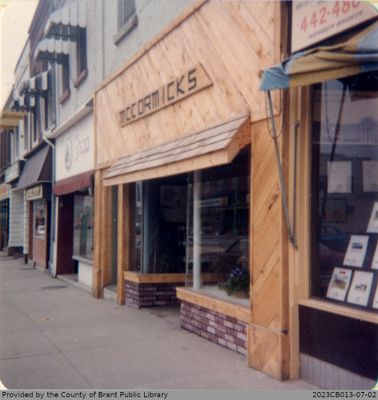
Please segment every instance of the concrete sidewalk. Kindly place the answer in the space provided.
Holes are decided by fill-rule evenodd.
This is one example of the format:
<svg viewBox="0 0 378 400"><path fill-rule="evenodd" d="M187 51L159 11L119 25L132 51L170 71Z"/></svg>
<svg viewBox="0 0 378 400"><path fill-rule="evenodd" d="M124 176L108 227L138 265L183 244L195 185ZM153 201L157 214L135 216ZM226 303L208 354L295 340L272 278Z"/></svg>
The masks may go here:
<svg viewBox="0 0 378 400"><path fill-rule="evenodd" d="M0 252L0 379L7 388L60 388L187 389L313 389L314 387L302 381L278 382L248 367L245 357L207 341L180 328L177 309L150 309L136 310L95 299L88 293L23 264L23 260L8 258Z"/></svg>

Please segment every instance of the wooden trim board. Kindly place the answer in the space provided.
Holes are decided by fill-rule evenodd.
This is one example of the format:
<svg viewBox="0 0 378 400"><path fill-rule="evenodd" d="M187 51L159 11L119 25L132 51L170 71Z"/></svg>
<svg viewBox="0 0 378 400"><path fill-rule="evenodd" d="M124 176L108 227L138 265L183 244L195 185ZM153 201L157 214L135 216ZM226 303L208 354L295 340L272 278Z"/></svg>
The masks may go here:
<svg viewBox="0 0 378 400"><path fill-rule="evenodd" d="M213 297L209 295L200 293L191 289L178 287L176 290L178 299L212 310L224 315L234 318L238 320L249 324L251 321L251 311L250 307L244 307L240 305L236 305L226 301Z"/></svg>
<svg viewBox="0 0 378 400"><path fill-rule="evenodd" d="M132 271L124 271L123 275L125 280L140 284L159 283L185 283L185 274L183 273L153 274L142 274L138 272ZM217 278L216 274L203 274L203 280L207 283L212 283L217 282Z"/></svg>
<svg viewBox="0 0 378 400"><path fill-rule="evenodd" d="M299 305L308 307L339 315L359 320L373 323L378 324L378 315L373 313L361 310L354 309L343 305L334 304L329 302L315 299L309 299L305 300L299 300Z"/></svg>

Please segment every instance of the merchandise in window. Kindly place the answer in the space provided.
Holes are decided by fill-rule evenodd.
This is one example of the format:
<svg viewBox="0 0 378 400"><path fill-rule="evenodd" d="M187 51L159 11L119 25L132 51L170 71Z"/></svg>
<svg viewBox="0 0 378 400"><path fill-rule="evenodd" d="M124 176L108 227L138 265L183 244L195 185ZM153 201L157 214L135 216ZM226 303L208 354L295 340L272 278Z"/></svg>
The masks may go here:
<svg viewBox="0 0 378 400"><path fill-rule="evenodd" d="M311 295L353 307L357 307L372 311L378 309L378 77L377 73L369 73L324 83L313 87L312 147L312 188L311 198L312 240Z"/></svg>
<svg viewBox="0 0 378 400"><path fill-rule="evenodd" d="M44 239L46 235L46 202L43 200L37 200L39 201L34 201L33 209L34 217L34 236L39 238L40 239Z"/></svg>
<svg viewBox="0 0 378 400"><path fill-rule="evenodd" d="M93 257L93 196L80 196L76 195L74 199L74 242L73 255L85 258L92 259Z"/></svg>

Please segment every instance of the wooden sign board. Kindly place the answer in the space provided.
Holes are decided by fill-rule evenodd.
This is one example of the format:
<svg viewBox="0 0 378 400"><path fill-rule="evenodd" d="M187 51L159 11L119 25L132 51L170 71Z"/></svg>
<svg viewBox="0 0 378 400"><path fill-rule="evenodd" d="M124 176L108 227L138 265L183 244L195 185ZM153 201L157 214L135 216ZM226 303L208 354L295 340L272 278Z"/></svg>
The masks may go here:
<svg viewBox="0 0 378 400"><path fill-rule="evenodd" d="M370 19L377 18L377 11L375 7L367 1L320 1L294 1L292 7L292 36L291 51L295 52L346 30Z"/></svg>
<svg viewBox="0 0 378 400"><path fill-rule="evenodd" d="M39 185L26 190L26 200L29 201L40 199L44 198L43 197L43 186L41 185Z"/></svg>
<svg viewBox="0 0 378 400"><path fill-rule="evenodd" d="M120 126L125 126L179 101L191 95L212 85L212 82L201 64L198 64L179 76L171 80L158 88L126 105L119 113Z"/></svg>

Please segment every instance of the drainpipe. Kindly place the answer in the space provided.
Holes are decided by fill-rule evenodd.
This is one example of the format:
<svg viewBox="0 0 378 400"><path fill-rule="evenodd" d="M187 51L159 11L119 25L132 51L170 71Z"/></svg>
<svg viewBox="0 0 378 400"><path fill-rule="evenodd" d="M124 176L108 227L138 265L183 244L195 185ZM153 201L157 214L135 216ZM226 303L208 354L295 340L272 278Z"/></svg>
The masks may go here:
<svg viewBox="0 0 378 400"><path fill-rule="evenodd" d="M49 259L49 271L52 276L56 279L56 268L52 269L52 267L54 260L54 252L55 232L55 222L56 224L55 217L56 213L55 206L55 197L51 189L51 201L50 222L51 220L50 227L50 241L49 245L50 249L49 250L50 254ZM55 182L55 160L56 156L55 151L55 144L51 142L51 140L47 138L47 135L43 135L43 140L47 145L51 147L52 151L52 183L51 181L52 187ZM56 127L54 126L47 131L50 132Z"/></svg>
<svg viewBox="0 0 378 400"><path fill-rule="evenodd" d="M195 171L193 175L193 240L193 288L198 291L201 287L202 282L201 281L201 207L200 203L201 193L201 171Z"/></svg>

